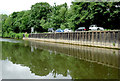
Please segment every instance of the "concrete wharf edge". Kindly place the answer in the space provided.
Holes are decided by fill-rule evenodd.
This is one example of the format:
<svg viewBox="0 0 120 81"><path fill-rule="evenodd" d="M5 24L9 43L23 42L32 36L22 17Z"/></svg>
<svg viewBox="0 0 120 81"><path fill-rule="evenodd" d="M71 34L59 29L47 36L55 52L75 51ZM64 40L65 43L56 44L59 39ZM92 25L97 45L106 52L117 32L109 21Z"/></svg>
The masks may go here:
<svg viewBox="0 0 120 81"><path fill-rule="evenodd" d="M82 41L66 40L60 39L51 39L37 38L23 38L23 40L37 41L48 42L56 43L69 44L76 45L85 46L94 47L103 48L116 49L120 50L120 47L117 47L120 45L116 44L114 47L113 43L108 43L110 42L106 43L96 42Z"/></svg>

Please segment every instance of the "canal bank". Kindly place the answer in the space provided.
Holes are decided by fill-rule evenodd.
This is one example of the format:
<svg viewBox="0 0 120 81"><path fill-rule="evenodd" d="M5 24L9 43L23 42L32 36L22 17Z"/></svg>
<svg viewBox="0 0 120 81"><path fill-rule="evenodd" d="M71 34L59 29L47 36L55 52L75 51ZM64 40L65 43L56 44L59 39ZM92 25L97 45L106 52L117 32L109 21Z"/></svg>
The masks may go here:
<svg viewBox="0 0 120 81"><path fill-rule="evenodd" d="M78 45L87 46L102 47L107 48L120 49L120 30L115 30L117 31L86 31L76 32L72 32L56 33L43 33L31 34L30 38L22 38L25 40L29 40L40 41L49 42L60 43L69 44Z"/></svg>

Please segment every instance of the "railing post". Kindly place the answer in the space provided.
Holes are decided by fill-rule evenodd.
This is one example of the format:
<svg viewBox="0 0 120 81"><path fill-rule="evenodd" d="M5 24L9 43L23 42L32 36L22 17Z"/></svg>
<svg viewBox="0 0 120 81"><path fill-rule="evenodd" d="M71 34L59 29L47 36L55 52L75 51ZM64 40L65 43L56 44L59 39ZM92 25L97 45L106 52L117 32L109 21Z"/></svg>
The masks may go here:
<svg viewBox="0 0 120 81"><path fill-rule="evenodd" d="M92 43L94 46L94 32L92 30Z"/></svg>
<svg viewBox="0 0 120 81"><path fill-rule="evenodd" d="M107 46L109 46L110 42L110 30L108 33L108 42Z"/></svg>
<svg viewBox="0 0 120 81"><path fill-rule="evenodd" d="M118 43L115 41L117 40L116 37L116 31L113 31L112 34L111 40L112 42L110 43L116 43L114 44ZM113 46L113 45L112 44L112 46Z"/></svg>
<svg viewBox="0 0 120 81"><path fill-rule="evenodd" d="M98 41L98 32L96 32L96 45Z"/></svg>
<svg viewBox="0 0 120 81"><path fill-rule="evenodd" d="M87 32L84 31L84 44L86 44Z"/></svg>
<svg viewBox="0 0 120 81"><path fill-rule="evenodd" d="M120 31L118 31L118 47L120 50Z"/></svg>
<svg viewBox="0 0 120 81"><path fill-rule="evenodd" d="M82 45L84 42L84 32L82 32Z"/></svg>
<svg viewBox="0 0 120 81"><path fill-rule="evenodd" d="M81 44L81 38L82 40L81 36L81 32L79 32L79 44Z"/></svg>
<svg viewBox="0 0 120 81"><path fill-rule="evenodd" d="M79 32L77 32L77 43L79 40Z"/></svg>
<svg viewBox="0 0 120 81"><path fill-rule="evenodd" d="M88 32L88 41L90 44L90 32Z"/></svg>

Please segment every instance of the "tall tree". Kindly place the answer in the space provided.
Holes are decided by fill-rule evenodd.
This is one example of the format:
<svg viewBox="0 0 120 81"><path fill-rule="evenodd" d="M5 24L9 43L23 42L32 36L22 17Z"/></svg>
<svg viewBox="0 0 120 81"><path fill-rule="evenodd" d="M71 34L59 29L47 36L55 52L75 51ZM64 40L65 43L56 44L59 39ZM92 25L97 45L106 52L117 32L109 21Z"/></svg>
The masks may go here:
<svg viewBox="0 0 120 81"><path fill-rule="evenodd" d="M37 3L34 5L32 5L31 10L31 14L30 27L34 27L36 32L37 31L43 32L43 28L42 28L40 20L42 19L46 20L47 18L47 14L51 12L51 8L50 10L51 7L48 3L44 2L40 2L42 3Z"/></svg>
<svg viewBox="0 0 120 81"><path fill-rule="evenodd" d="M65 25L66 21L66 17L65 17L68 7L67 9L67 4L65 3L66 4L56 5L56 4L51 8L51 12L47 15L47 21L44 20L46 19L42 19L41 21L43 28L47 29L52 27L52 28L56 29L59 28L63 28L63 30L66 26Z"/></svg>
<svg viewBox="0 0 120 81"><path fill-rule="evenodd" d="M28 10L27 11L26 10L20 20L21 22L20 27L19 25L20 32L29 32L30 34L31 30L31 29L29 25L30 23L30 16L31 12L32 11Z"/></svg>

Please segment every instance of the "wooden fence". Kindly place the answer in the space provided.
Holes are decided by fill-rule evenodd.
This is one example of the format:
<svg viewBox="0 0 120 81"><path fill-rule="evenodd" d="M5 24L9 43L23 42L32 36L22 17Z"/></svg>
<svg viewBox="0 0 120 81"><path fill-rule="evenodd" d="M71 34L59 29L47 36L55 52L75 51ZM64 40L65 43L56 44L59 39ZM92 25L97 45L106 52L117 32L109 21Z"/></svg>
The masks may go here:
<svg viewBox="0 0 120 81"><path fill-rule="evenodd" d="M55 33L38 33L36 34L34 33L30 35L30 38L33 39L38 38L35 40L40 40L49 41L56 42L69 43L76 44L85 45L96 46L105 47L116 48L120 48L120 30L116 30L112 31L87 31L75 32L71 32Z"/></svg>

